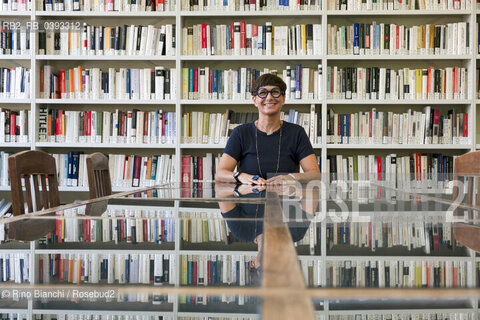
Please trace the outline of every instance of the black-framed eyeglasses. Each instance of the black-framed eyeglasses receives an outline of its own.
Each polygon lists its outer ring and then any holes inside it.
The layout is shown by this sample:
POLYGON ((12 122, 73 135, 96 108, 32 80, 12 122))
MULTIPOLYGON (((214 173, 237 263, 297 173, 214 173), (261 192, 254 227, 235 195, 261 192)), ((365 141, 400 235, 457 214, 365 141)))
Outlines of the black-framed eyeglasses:
POLYGON ((278 98, 281 96, 285 94, 286 93, 278 88, 274 88, 270 90, 264 89, 266 88, 262 88, 258 90, 257 89, 256 96, 263 99, 267 97, 269 93, 270 93, 273 98, 278 98))

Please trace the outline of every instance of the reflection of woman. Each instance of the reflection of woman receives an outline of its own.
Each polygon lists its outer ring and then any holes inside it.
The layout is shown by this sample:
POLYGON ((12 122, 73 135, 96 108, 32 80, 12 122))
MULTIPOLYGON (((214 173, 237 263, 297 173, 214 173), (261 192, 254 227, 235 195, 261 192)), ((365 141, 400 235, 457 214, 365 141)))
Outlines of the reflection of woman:
POLYGON ((263 74, 252 85, 251 90, 253 102, 259 113, 259 119, 254 122, 241 125, 234 129, 228 141, 216 172, 215 178, 217 182, 235 182, 245 184, 256 184, 263 185, 267 183, 281 183, 287 181, 293 182, 297 180, 301 181, 319 178, 319 169, 313 149, 304 129, 298 125, 282 121, 280 117, 281 109, 285 102, 285 95, 286 85, 282 79, 272 74, 263 74), (304 172, 303 174, 298 173, 300 164, 304 172), (234 174, 234 169, 238 164, 237 170, 234 174))
MULTIPOLYGON (((253 242, 258 245, 258 253, 255 259, 250 264, 252 276, 257 276, 261 266, 261 260, 263 252, 263 237, 264 227, 263 223, 265 204, 238 203, 230 202, 219 202, 219 204, 223 217, 228 219, 227 224, 233 236, 237 239, 242 241, 253 242)), ((297 201, 294 205, 289 205, 288 208, 283 207, 284 214, 288 221, 287 223, 293 241, 296 242, 303 239, 312 219, 313 215, 302 210, 301 203, 297 201), (297 211, 302 213, 300 216, 296 216, 297 211), (290 219, 295 219, 295 221, 290 221, 290 219)), ((217 198, 223 198, 235 195, 235 197, 246 198, 261 198, 265 199, 264 186, 253 187, 246 185, 238 185, 234 188, 219 184, 216 184, 215 189, 217 198)), ((317 209, 315 207, 313 212, 317 209)))

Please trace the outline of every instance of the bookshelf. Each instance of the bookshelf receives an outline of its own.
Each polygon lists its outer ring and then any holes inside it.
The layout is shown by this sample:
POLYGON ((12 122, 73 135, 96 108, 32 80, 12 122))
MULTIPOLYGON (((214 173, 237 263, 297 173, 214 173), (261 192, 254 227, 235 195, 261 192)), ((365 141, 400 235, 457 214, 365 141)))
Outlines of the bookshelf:
MULTIPOLYGON (((72 150, 88 153, 99 150, 114 154, 175 155, 175 181, 180 181, 182 163, 181 156, 191 154, 204 156, 205 152, 220 153, 225 143, 183 143, 181 133, 182 115, 186 112, 205 110, 213 112, 224 112, 228 108, 238 112, 254 110, 250 99, 210 100, 191 100, 182 98, 181 91, 182 67, 207 67, 229 69, 248 65, 258 69, 265 67, 267 61, 280 72, 289 64, 293 69, 298 63, 313 68, 321 63, 323 70, 321 99, 287 100, 284 110, 294 108, 306 112, 313 106, 321 119, 321 140, 313 144, 316 153, 322 158, 322 173, 327 174, 327 155, 375 154, 384 155, 395 153, 399 156, 419 152, 444 152, 449 155, 457 155, 480 149, 477 137, 480 131, 477 110, 478 101, 475 85, 479 80, 476 71, 478 58, 476 25, 480 11, 473 2, 471 9, 457 10, 394 10, 338 11, 327 10, 327 1, 322 2, 322 10, 288 11, 183 11, 179 0, 173 12, 44 12, 38 10, 35 2, 32 12, 0 12, 0 16, 7 20, 16 18, 41 22, 50 21, 86 21, 93 25, 118 25, 118 20, 130 24, 176 24, 176 54, 172 56, 129 56, 101 55, 97 56, 37 54, 38 37, 36 32, 31 33, 30 54, 0 55, 0 66, 27 66, 32 72, 30 88, 31 95, 29 99, 13 99, 0 98, 0 105, 13 110, 26 109, 31 110, 29 137, 30 143, 0 143, 0 149, 10 153, 30 149, 40 149, 52 153, 65 153, 72 150), (460 144, 327 144, 327 114, 333 108, 340 113, 353 113, 357 111, 368 111, 372 106, 403 113, 409 108, 420 111, 427 105, 445 112, 453 107, 469 114, 471 142, 460 144), (353 66, 357 67, 390 66, 395 69, 402 68, 408 65, 425 68, 431 66, 442 68, 450 66, 463 66, 469 69, 468 87, 469 97, 465 99, 445 100, 359 100, 331 99, 327 97, 327 67, 332 66, 353 66), (45 106, 75 110, 99 109, 112 111, 116 109, 127 110, 134 108, 147 112, 158 108, 175 113, 175 121, 177 126, 175 142, 162 144, 68 143, 39 142, 37 135, 39 124, 39 108, 45 106), (383 22, 391 18, 395 23, 413 25, 420 19, 425 23, 469 22, 471 54, 451 55, 384 55, 364 56, 327 54, 327 24, 350 25, 358 20, 365 24, 372 21, 383 22), (263 23, 271 20, 274 25, 292 25, 298 23, 321 23, 322 54, 318 55, 226 56, 190 56, 181 54, 182 27, 202 23, 206 18, 212 24, 228 24, 234 21, 246 20, 251 23, 263 23), (155 101, 151 100, 59 99, 46 99, 40 96, 40 68, 47 64, 54 65, 58 68, 80 65, 89 67, 106 66, 118 69, 126 64, 132 67, 152 67, 160 65, 175 69, 178 88, 176 100, 155 101)), ((357 261, 378 258, 393 259, 379 255, 353 256, 330 256, 323 240, 320 261, 325 266, 328 262, 349 259, 357 261)), ((206 250, 192 250, 182 247, 177 226, 175 248, 170 251, 178 255, 204 255, 206 250)), ((70 197, 77 199, 87 197, 88 188, 61 186, 60 191, 75 193, 70 197)), ((40 249, 32 242, 29 249, 21 249, 20 253, 51 254, 54 249, 40 249)), ((347 311, 331 311, 328 301, 319 316, 325 319, 347 311)), ((468 309, 449 309, 444 312, 461 312, 479 314, 474 303, 468 309)), ((251 254, 251 250, 222 251, 222 254, 242 255, 251 254)), ((175 311, 164 316, 191 317, 189 312, 175 311)), ((26 309, 31 316, 38 313, 55 313, 48 310, 26 309)), ((457 259, 478 262, 478 258, 460 256, 451 259, 457 259)), ((99 249, 82 250, 64 249, 77 253, 89 253, 99 249)), ((308 261, 319 258, 300 254, 300 260, 308 261)), ((175 202, 176 215, 187 210, 175 202)), ((8 196, 9 186, 1 186, 2 197, 8 196)), ((128 191, 130 187, 114 187, 113 192, 128 191)), ((326 226, 320 227, 322 240, 326 239, 326 226)), ((215 314, 231 318, 232 314, 215 314)), ((404 310, 397 310, 393 313, 408 313, 404 310)), ((368 312, 371 316, 377 313, 373 310, 368 312)), ((434 260, 443 259, 438 257, 428 258, 434 260)), ((178 271, 176 283, 180 281, 178 271)), ((14 312, 23 310, 10 309, 14 312)))
MULTIPOLYGON (((320 158, 322 173, 327 173, 327 155, 341 154, 346 156, 358 153, 361 148, 371 150, 370 154, 383 155, 395 153, 399 156, 427 150, 431 153, 442 152, 448 155, 457 155, 477 149, 476 138, 477 133, 476 94, 476 63, 477 59, 476 34, 477 8, 464 6, 457 10, 374 10, 362 11, 328 10, 329 2, 325 1, 315 8, 308 10, 233 11, 224 7, 219 10, 188 11, 179 1, 171 11, 149 12, 45 11, 40 10, 40 3, 32 3, 32 12, 0 12, 7 22, 17 17, 22 21, 33 20, 41 25, 62 21, 87 23, 91 25, 117 26, 120 20, 129 25, 150 24, 157 26, 175 24, 175 55, 116 55, 112 54, 94 55, 80 55, 38 54, 39 34, 35 31, 30 34, 30 52, 23 54, 0 55, 1 64, 27 66, 31 71, 30 99, 0 99, 2 105, 13 110, 24 108, 30 110, 29 129, 30 143, 0 143, 1 148, 10 153, 27 149, 39 149, 54 153, 65 153, 68 149, 88 153, 100 150, 115 154, 136 154, 145 155, 164 153, 175 155, 175 175, 171 181, 180 181, 183 154, 202 155, 206 152, 219 153, 225 143, 182 143, 182 117, 187 111, 224 112, 227 108, 239 113, 252 104, 250 99, 207 100, 203 99, 183 99, 182 94, 182 68, 194 68, 209 67, 221 70, 246 66, 263 70, 267 60, 269 69, 275 69, 281 74, 287 65, 294 69, 296 64, 312 68, 322 65, 322 86, 320 98, 293 100, 287 100, 284 111, 291 109, 307 112, 313 107, 320 120, 319 140, 313 143, 315 151, 320 158), (329 110, 333 109, 339 114, 352 114, 359 111, 367 112, 372 108, 384 111, 405 112, 409 109, 420 111, 426 106, 441 110, 442 114, 453 108, 468 113, 469 143, 441 144, 332 144, 327 142, 327 121, 329 110), (430 67, 441 68, 458 66, 468 68, 468 95, 466 99, 444 100, 357 100, 339 99, 327 96, 328 67, 369 67, 374 66, 400 69, 407 66, 422 68, 430 67), (108 111, 137 109, 143 111, 158 109, 175 113, 176 131, 175 142, 145 145, 113 143, 66 143, 40 142, 38 137, 40 107, 77 111, 92 110, 108 111), (153 100, 63 99, 45 99, 40 93, 40 69, 46 64, 54 66, 58 70, 79 65, 85 68, 104 66, 117 69, 126 65, 131 68, 162 66, 175 69, 177 85, 176 99, 157 101, 153 100), (409 26, 417 25, 419 16, 423 23, 443 24, 461 22, 469 22, 470 53, 434 55, 428 54, 377 54, 373 55, 331 54, 327 52, 327 25, 348 26, 356 22, 364 23, 379 22, 409 26), (297 55, 184 55, 182 28, 205 22, 204 17, 208 17, 210 25, 228 24, 239 21, 261 25, 268 21, 274 26, 291 26, 301 23, 320 24, 321 54, 297 55)), ((63 189, 77 192, 72 198, 86 198, 85 187, 63 189)), ((254 112, 255 108, 249 107, 247 112, 254 112)), ((9 190, 3 186, 0 190, 9 190)))

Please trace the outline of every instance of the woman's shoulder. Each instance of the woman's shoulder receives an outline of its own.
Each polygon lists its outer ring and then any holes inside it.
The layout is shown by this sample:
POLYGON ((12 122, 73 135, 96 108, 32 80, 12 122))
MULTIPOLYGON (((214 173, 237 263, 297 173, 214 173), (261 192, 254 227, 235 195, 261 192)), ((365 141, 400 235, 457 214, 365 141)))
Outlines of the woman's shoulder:
POLYGON ((297 124, 284 121, 283 124, 284 129, 286 129, 293 132, 301 132, 301 130, 304 130, 303 127, 297 124))
POLYGON ((253 131, 254 127, 253 122, 250 122, 242 124, 236 126, 234 129, 234 131, 235 131, 239 134, 247 133, 248 132, 253 131))

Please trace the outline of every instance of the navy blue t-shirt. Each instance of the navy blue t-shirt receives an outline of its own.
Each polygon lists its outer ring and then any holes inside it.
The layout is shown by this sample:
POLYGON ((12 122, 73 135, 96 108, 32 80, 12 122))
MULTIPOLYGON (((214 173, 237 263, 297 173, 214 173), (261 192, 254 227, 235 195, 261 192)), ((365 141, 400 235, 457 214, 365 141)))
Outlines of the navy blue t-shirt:
POLYGON ((239 171, 254 175, 257 174, 266 179, 272 177, 275 173, 277 168, 278 152, 280 136, 280 131, 282 132, 281 139, 281 147, 278 173, 287 173, 298 172, 300 160, 309 155, 314 153, 313 148, 304 129, 301 126, 284 121, 280 129, 269 135, 257 129, 254 122, 243 124, 235 128, 228 140, 224 152, 231 156, 239 162, 239 171), (258 165, 255 141, 255 131, 257 131, 258 143, 258 158, 260 163, 261 173, 259 169, 258 165))

